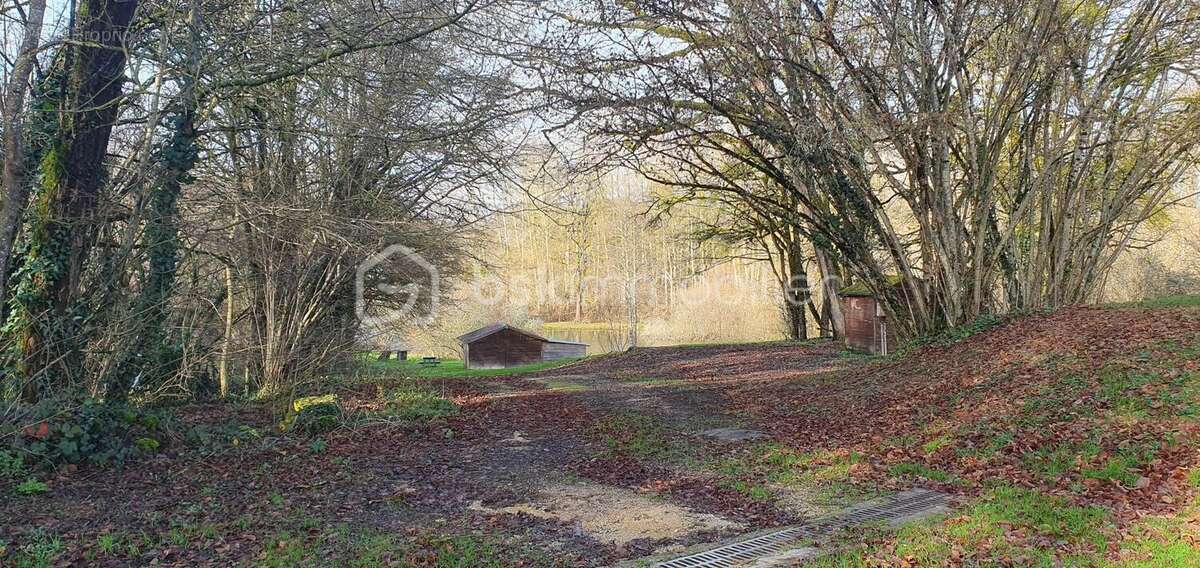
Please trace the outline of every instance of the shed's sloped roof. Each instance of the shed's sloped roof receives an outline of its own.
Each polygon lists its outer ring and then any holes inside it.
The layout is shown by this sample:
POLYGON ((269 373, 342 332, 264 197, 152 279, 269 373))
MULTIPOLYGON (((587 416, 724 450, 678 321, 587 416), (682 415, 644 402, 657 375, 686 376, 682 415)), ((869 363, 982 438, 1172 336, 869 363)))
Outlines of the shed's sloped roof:
POLYGON ((467 333, 457 338, 460 343, 472 343, 486 337, 507 329, 522 334, 540 341, 547 342, 552 341, 543 337, 521 329, 514 327, 502 322, 497 322, 467 333))
MULTIPOLYGON (((860 282, 843 288, 839 291, 840 295, 850 297, 871 297, 875 295, 865 283, 860 282)), ((897 274, 887 274, 886 279, 889 286, 896 287, 900 287, 903 282, 902 277, 897 274)))
POLYGON ((584 346, 588 346, 589 344, 583 342, 571 341, 569 340, 551 339, 546 340, 550 343, 558 344, 577 345, 584 346))

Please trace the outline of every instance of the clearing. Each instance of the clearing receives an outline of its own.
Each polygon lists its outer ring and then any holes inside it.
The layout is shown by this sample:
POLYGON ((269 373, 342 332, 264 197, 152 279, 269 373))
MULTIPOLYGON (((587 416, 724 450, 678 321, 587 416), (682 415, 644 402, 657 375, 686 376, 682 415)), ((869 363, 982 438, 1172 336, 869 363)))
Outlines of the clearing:
POLYGON ((76 563, 107 565, 214 565, 589 566, 672 556, 728 539, 827 518, 850 506, 920 487, 953 496, 954 510, 896 529, 878 523, 830 535, 813 563, 835 566, 985 564, 1194 566, 1200 529, 1200 309, 1170 305, 1163 307, 1082 308, 977 326, 889 358, 853 355, 828 342, 654 348, 556 366, 487 372, 374 361, 331 387, 340 410, 336 429, 311 436, 278 432, 284 413, 262 403, 196 405, 175 409, 157 453, 119 469, 82 467, 44 479, 48 492, 15 490, 22 477, 0 478, 0 563, 31 566, 76 563))

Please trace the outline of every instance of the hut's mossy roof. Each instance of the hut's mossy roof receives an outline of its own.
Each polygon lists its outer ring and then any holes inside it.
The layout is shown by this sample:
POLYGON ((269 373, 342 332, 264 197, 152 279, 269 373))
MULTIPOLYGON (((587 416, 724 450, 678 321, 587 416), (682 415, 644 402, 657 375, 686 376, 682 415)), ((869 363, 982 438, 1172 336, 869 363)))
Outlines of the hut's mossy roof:
MULTIPOLYGON (((854 297, 872 297, 874 295, 865 282, 859 282, 840 290, 841 296, 854 297)), ((897 286, 901 284, 902 280, 901 276, 897 274, 888 274, 886 278, 889 286, 897 286)))

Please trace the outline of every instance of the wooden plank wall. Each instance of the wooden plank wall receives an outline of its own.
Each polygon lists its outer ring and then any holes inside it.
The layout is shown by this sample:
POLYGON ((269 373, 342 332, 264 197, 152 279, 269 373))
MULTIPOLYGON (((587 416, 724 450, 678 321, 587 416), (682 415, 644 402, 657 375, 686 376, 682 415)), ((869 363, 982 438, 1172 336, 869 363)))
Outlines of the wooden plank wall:
POLYGON ((468 367, 473 368, 501 368, 536 363, 542 361, 542 342, 536 339, 508 329, 506 329, 480 339, 470 344, 467 351, 468 359, 468 367))
POLYGON ((581 358, 586 356, 586 345, 580 345, 564 343, 557 343, 551 342, 544 345, 542 355, 542 361, 552 361, 570 358, 581 358))
POLYGON ((895 334, 893 326, 888 326, 885 318, 877 315, 877 304, 875 299, 871 297, 843 297, 842 305, 846 320, 846 345, 850 348, 878 355, 883 353, 883 346, 882 337, 886 332, 887 338, 887 353, 895 352, 897 347, 895 334))

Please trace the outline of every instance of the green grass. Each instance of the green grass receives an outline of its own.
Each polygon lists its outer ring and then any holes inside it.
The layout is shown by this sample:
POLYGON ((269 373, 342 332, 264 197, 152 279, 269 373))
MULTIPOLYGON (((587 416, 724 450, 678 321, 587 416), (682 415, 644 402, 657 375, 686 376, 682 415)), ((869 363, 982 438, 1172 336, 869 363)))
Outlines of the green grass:
POLYGON ((671 432, 654 417, 633 413, 622 413, 603 418, 594 424, 593 430, 613 455, 641 458, 658 458, 663 459, 680 457, 680 450, 671 443, 671 432))
POLYGON ((48 485, 36 479, 31 478, 15 486, 15 492, 20 495, 27 496, 38 495, 46 493, 49 491, 48 485))
POLYGON ((869 558, 903 558, 914 566, 971 565, 1018 565, 1023 566, 1094 565, 1106 553, 1111 527, 1107 513, 1099 507, 1079 507, 1061 499, 1023 488, 1001 486, 993 489, 955 516, 903 527, 890 539, 858 546, 817 560, 812 566, 867 566, 869 558), (1062 557, 1053 547, 1062 544, 1077 552, 1062 557))
POLYGON ((855 363, 865 362, 870 360, 883 359, 882 356, 875 355, 846 348, 838 352, 836 356, 839 361, 855 363))
POLYGON ((764 443, 753 447, 744 455, 722 459, 713 465, 713 470, 724 478, 721 484, 758 499, 767 485, 799 489, 831 502, 847 497, 863 498, 873 493, 850 484, 850 471, 853 466, 863 461, 863 456, 853 452, 838 452, 826 451, 800 452, 777 443, 764 443))
POLYGON ((1200 307, 1200 295, 1176 295, 1139 301, 1109 304, 1105 307, 1116 308, 1129 308, 1166 309, 1184 307, 1200 307))
POLYGON ((1039 447, 1025 451, 1021 455, 1022 464, 1027 470, 1040 476, 1044 481, 1053 482, 1073 471, 1078 463, 1088 463, 1101 453, 1102 449, 1098 442, 1098 434, 1093 434, 1092 438, 1087 440, 1064 442, 1039 447))
POLYGON ((334 565, 352 567, 409 566, 421 565, 436 568, 502 568, 513 565, 534 566, 549 565, 548 559, 530 550, 528 546, 514 546, 491 537, 467 535, 436 535, 407 539, 393 534, 371 530, 355 529, 343 524, 319 533, 292 531, 280 531, 270 537, 256 565, 266 568, 279 568, 302 565, 334 565))
POLYGON ((1175 517, 1150 516, 1134 522, 1124 539, 1110 546, 1110 541, 1116 534, 1109 514, 1101 507, 1084 507, 1028 489, 1000 485, 954 515, 904 527, 891 536, 857 530, 848 536, 840 551, 808 565, 820 567, 862 567, 894 564, 902 558, 911 566, 965 565, 970 566, 1032 566, 1048 568, 1062 566, 1118 568, 1200 567, 1200 560, 1195 543, 1200 536, 1200 502, 1194 503, 1175 517))
MULTIPOLYGON (((927 456, 952 450, 959 460, 956 465, 969 469, 976 466, 971 460, 996 461, 1003 452, 1019 459, 1019 467, 1045 484, 1056 485, 1080 494, 1095 481, 1131 488, 1154 467, 1150 466, 1161 453, 1192 442, 1175 421, 1200 418, 1200 373, 1186 371, 1189 363, 1200 358, 1200 344, 1187 339, 1158 342, 1116 354, 1100 365, 1090 366, 1074 358, 1053 356, 1033 361, 1049 378, 1013 400, 1019 404, 1014 410, 962 421, 947 432, 941 428, 924 438, 911 439, 905 448, 922 450, 927 456), (1138 432, 1157 432, 1157 436, 1130 436, 1138 432)), ((892 474, 929 476, 917 470, 915 464, 901 464, 892 474)), ((954 401, 961 407, 971 403, 970 392, 954 401)), ((994 392, 1003 385, 989 384, 985 392, 994 392)))
POLYGON ((120 542, 117 536, 111 533, 107 534, 104 534, 97 537, 97 547, 100 553, 106 555, 114 554, 118 550, 120 542))
POLYGON ((421 364, 419 359, 379 361, 371 357, 362 362, 367 371, 387 373, 419 378, 465 378, 476 377, 509 376, 535 372, 554 368, 575 362, 581 359, 567 359, 556 361, 538 363, 501 369, 466 369, 462 360, 450 359, 442 360, 438 366, 426 366, 421 364))
POLYGON ((1000 432, 992 436, 987 446, 983 450, 984 455, 994 455, 1009 445, 1015 438, 1015 434, 1009 430, 1004 432, 1000 432))
POLYGON ((1088 379, 1078 374, 1067 374, 1050 384, 1043 386, 1037 394, 1026 399, 1016 419, 1018 425, 1029 427, 1041 427, 1070 418, 1072 412, 1091 411, 1091 407, 1076 408, 1073 402, 1086 393, 1090 386, 1088 379))
POLYGON ((771 491, 765 486, 744 481, 739 480, 728 484, 727 485, 736 491, 756 501, 765 502, 771 501, 773 498, 771 491))
POLYGON ((1174 439, 1127 441, 1114 450, 1112 433, 1126 431, 1141 423, 1150 424, 1170 419, 1171 415, 1186 416, 1196 412, 1198 401, 1195 377, 1185 373, 1168 380, 1151 364, 1173 366, 1174 362, 1157 358, 1148 351, 1131 355, 1134 370, 1113 366, 1102 369, 1092 384, 1078 374, 1071 373, 1042 389, 1038 394, 1027 399, 1016 421, 1016 426, 1035 431, 1055 428, 1065 422, 1088 424, 1080 439, 1037 447, 1022 453, 1021 458, 1025 468, 1050 483, 1067 475, 1077 475, 1081 478, 1117 483, 1127 487, 1133 486, 1141 475, 1140 471, 1166 445, 1175 444, 1174 439))
POLYGON ((953 441, 952 437, 946 434, 936 437, 922 445, 923 452, 927 455, 932 455, 938 452, 942 448, 951 445, 953 441))
POLYGON ((499 568, 518 565, 532 567, 563 565, 541 550, 530 536, 501 536, 450 533, 436 529, 407 532, 383 531, 367 525, 336 524, 310 514, 302 509, 292 509, 285 513, 245 516, 232 523, 188 522, 176 517, 147 516, 145 520, 156 523, 148 531, 128 532, 117 530, 94 534, 55 534, 37 528, 11 543, 0 539, 0 567, 40 568, 61 565, 69 548, 77 552, 82 546, 85 564, 141 565, 146 563, 145 553, 158 554, 167 549, 173 550, 173 563, 194 562, 211 554, 214 548, 225 542, 253 533, 260 549, 252 551, 237 565, 267 567, 320 566, 371 567, 396 566, 423 566, 437 568, 499 568))
POLYGON ((1119 483, 1127 487, 1133 487, 1141 475, 1136 471, 1143 465, 1140 458, 1129 455, 1118 455, 1109 458, 1102 464, 1097 467, 1084 468, 1082 474, 1085 478, 1119 483))
POLYGON ((1121 545, 1122 559, 1121 565, 1134 568, 1181 567, 1200 567, 1200 555, 1194 542, 1197 536, 1193 520, 1189 535, 1189 523, 1187 519, 1179 518, 1151 517, 1136 525, 1127 540, 1121 545))
POLYGON ((6 566, 13 566, 17 568, 43 568, 56 565, 56 560, 65 550, 65 544, 59 536, 50 534, 39 529, 31 533, 23 546, 7 546, 0 542, 0 550, 5 551, 6 555, 0 558, 6 566))
POLYGON ((774 482, 797 484, 804 484, 843 481, 848 478, 851 467, 862 461, 863 456, 854 452, 844 453, 821 451, 802 453, 778 445, 766 444, 759 448, 758 460, 767 466, 767 477, 774 482))
POLYGON ((905 462, 894 465, 890 468, 889 472, 892 476, 899 477, 918 477, 940 482, 949 482, 953 478, 945 472, 933 469, 921 464, 909 462, 905 462))
POLYGON ((1161 381, 1159 377, 1148 374, 1121 372, 1111 369, 1106 369, 1100 376, 1100 400, 1108 403, 1115 407, 1128 409, 1134 405, 1146 405, 1145 396, 1136 390, 1148 384, 1161 381))

